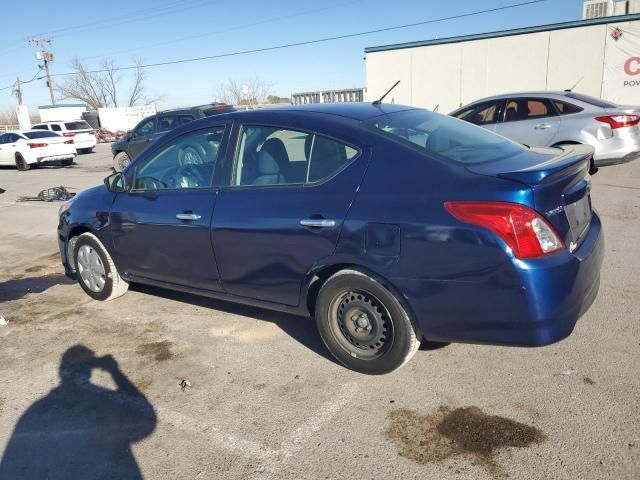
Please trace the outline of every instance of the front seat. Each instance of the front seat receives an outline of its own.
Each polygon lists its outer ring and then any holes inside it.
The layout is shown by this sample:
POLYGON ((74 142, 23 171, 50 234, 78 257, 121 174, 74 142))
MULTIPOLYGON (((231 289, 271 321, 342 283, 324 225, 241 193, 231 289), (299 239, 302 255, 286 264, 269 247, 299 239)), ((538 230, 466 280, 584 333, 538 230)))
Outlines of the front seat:
POLYGON ((518 119, 517 117, 518 117, 517 111, 514 107, 510 107, 506 110, 505 121, 514 121, 518 119))
POLYGON ((288 174, 289 170, 290 160, 285 146, 282 140, 278 138, 270 138, 264 142, 260 149, 261 152, 265 152, 271 155, 278 164, 281 174, 288 174))
POLYGON ((286 183, 286 180, 280 169, 280 167, 278 163, 270 153, 261 150, 257 155, 257 166, 258 174, 252 183, 255 185, 270 185, 282 183, 286 183))

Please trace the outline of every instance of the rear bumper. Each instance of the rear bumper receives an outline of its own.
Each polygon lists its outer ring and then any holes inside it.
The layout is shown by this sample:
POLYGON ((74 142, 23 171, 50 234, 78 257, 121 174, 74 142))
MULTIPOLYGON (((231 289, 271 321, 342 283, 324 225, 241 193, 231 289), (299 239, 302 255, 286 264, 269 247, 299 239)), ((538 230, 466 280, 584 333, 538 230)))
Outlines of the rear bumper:
POLYGON ((620 164, 629 162, 640 158, 640 150, 626 154, 622 156, 614 156, 610 157, 604 156, 594 156, 594 161, 595 165, 599 167, 620 164))
POLYGON ((65 160, 72 160, 76 157, 76 153, 71 153, 67 154, 60 154, 60 155, 41 157, 39 160, 37 157, 33 157, 28 160, 29 164, 45 165, 50 164, 57 164, 65 160))
POLYGON ((601 267, 604 255, 604 241, 600 220, 595 211, 589 232, 580 247, 573 253, 565 251, 540 259, 522 261, 513 260, 514 271, 497 273, 491 277, 475 281, 451 281, 395 279, 394 284, 405 293, 426 340, 516 346, 543 346, 562 340, 571 334, 578 320, 591 306, 598 293, 601 267))
POLYGON ((74 146, 78 149, 91 148, 95 147, 97 142, 96 141, 95 137, 92 137, 88 139, 74 139, 74 146))

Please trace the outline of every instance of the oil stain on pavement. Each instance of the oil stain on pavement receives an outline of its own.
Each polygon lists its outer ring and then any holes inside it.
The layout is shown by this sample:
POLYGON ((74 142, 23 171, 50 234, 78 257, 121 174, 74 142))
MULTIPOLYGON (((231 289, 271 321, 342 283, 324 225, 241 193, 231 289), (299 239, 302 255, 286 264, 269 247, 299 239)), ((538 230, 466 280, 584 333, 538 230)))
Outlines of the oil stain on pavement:
POLYGON ((137 349, 137 353, 148 356, 152 356, 158 361, 164 361, 169 360, 174 357, 174 355, 171 350, 171 346, 173 345, 170 341, 164 340, 163 341, 144 344, 140 345, 137 349))
POLYGON ((390 413, 390 425, 386 433, 398 446, 400 455, 422 464, 434 463, 457 457, 465 457, 473 463, 484 468, 495 478, 501 479, 509 477, 496 459, 497 450, 510 447, 521 448, 540 443, 546 439, 545 434, 537 428, 500 416, 488 415, 477 407, 451 408, 442 405, 434 414, 421 415, 410 409, 396 409, 390 413))

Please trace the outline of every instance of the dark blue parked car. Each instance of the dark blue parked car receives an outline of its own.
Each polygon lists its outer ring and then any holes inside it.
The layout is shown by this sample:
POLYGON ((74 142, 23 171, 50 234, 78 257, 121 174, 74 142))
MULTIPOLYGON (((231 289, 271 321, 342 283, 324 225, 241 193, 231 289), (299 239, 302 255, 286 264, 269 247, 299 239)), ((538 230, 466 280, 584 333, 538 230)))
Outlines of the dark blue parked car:
POLYGON ((124 172, 110 175, 101 186, 86 190, 61 207, 58 233, 62 257, 67 273, 78 278, 81 287, 94 299, 109 300, 125 293, 129 282, 138 282, 315 317, 321 336, 336 359, 356 371, 378 374, 396 370, 412 356, 422 340, 525 346, 545 345, 565 338, 596 297, 603 254, 601 220, 591 207, 588 169, 593 151, 584 146, 531 150, 465 122, 423 110, 396 105, 340 104, 292 107, 230 113, 195 121, 170 132, 145 150, 124 172))

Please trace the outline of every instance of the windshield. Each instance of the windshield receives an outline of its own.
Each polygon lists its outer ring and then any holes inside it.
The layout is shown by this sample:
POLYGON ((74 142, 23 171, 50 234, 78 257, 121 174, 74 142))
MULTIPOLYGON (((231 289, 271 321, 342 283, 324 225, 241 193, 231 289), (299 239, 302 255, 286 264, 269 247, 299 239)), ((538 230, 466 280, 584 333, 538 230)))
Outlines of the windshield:
POLYGON ((367 126, 433 156, 447 161, 464 164, 478 164, 500 160, 524 152, 524 147, 517 144, 477 126, 444 115, 417 109, 379 116, 362 123, 367 126))
POLYGON ((52 137, 59 137, 60 135, 54 132, 48 131, 33 131, 29 132, 25 132, 21 134, 23 135, 29 139, 34 139, 52 137))
POLYGON ((616 108, 617 106, 616 104, 603 100, 597 98, 582 94, 570 92, 565 93, 566 97, 574 99, 602 108, 616 108))
POLYGON ((79 130, 90 129, 92 128, 87 122, 83 121, 74 121, 72 122, 65 122, 65 126, 67 130, 79 130))

